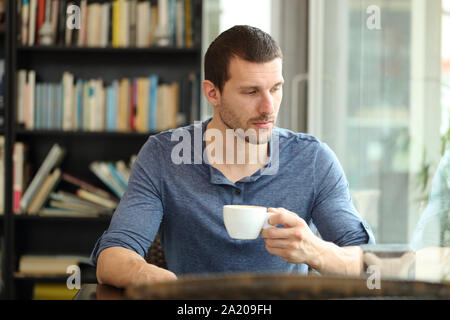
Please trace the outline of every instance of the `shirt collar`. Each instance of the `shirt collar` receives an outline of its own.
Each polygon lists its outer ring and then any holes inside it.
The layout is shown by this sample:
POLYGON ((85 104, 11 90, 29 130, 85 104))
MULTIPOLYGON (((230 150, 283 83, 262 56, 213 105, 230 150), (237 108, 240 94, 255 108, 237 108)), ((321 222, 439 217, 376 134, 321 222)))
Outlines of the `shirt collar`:
POLYGON ((209 164, 203 155, 206 148, 206 143, 204 137, 208 123, 213 119, 211 117, 205 121, 194 125, 194 130, 199 130, 195 133, 201 134, 201 143, 194 143, 193 149, 197 156, 201 155, 203 165, 209 168, 210 178, 210 182, 213 184, 223 184, 235 186, 238 183, 254 182, 264 175, 273 175, 278 172, 279 162, 279 127, 274 126, 269 144, 269 160, 267 165, 254 173, 253 175, 245 177, 235 183, 233 183, 226 178, 221 172, 209 164), (201 145, 201 151, 199 154, 200 148, 201 145))

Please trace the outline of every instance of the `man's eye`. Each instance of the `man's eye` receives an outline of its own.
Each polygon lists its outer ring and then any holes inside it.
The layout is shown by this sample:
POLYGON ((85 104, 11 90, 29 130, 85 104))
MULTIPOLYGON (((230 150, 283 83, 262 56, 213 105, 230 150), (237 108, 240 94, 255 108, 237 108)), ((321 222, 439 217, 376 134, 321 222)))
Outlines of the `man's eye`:
POLYGON ((274 87, 273 89, 272 87, 272 92, 275 92, 281 89, 281 87, 274 87))
POLYGON ((249 95, 253 95, 256 94, 256 91, 250 91, 245 94, 249 95))

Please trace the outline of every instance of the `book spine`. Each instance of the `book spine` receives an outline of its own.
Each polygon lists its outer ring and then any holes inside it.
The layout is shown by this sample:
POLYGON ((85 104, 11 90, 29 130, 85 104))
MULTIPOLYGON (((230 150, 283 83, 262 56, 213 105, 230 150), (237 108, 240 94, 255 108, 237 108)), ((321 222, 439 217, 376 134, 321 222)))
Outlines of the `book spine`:
POLYGON ((154 74, 150 76, 150 115, 149 130, 152 131, 156 131, 157 127, 157 105, 158 95, 157 97, 158 91, 157 89, 158 85, 158 75, 154 74))
POLYGON ((113 10, 112 29, 112 46, 115 48, 119 47, 119 34, 120 30, 119 23, 119 17, 120 11, 119 4, 119 0, 114 0, 112 4, 113 10))
POLYGON ((63 130, 72 130, 72 118, 76 115, 72 114, 73 109, 72 107, 73 99, 72 94, 73 96, 73 82, 74 80, 73 75, 67 72, 64 72, 63 77, 64 102, 63 113, 63 130))
POLYGON ((61 1, 57 0, 52 0, 51 5, 51 23, 53 36, 53 40, 52 44, 56 44, 57 42, 58 21, 59 3, 61 1))
MULTIPOLYGON (((38 0, 37 5, 37 18, 36 31, 38 35, 39 33, 39 32, 41 28, 44 23, 45 19, 46 1, 47 0, 38 0)), ((37 37, 37 39, 36 43, 39 44, 40 44, 39 37, 37 37)))
POLYGON ((32 199, 36 193, 38 189, 48 174, 49 174, 53 167, 57 165, 62 159, 66 151, 57 144, 55 144, 50 151, 36 174, 28 187, 25 192, 21 200, 20 204, 20 208, 22 212, 26 211, 32 199))
POLYGON ((130 87, 130 106, 128 119, 129 123, 128 122, 129 130, 131 131, 135 131, 135 122, 136 102, 136 81, 135 79, 131 82, 130 87))
POLYGON ((22 142, 15 142, 13 150, 13 212, 16 214, 20 213, 20 202, 22 197, 24 176, 23 177, 24 163, 24 159, 25 147, 22 142))
POLYGON ((104 3, 102 6, 102 26, 101 31, 102 29, 101 38, 101 47, 106 47, 108 46, 110 21, 111 17, 110 16, 110 10, 111 4, 109 3, 104 3))
POLYGON ((5 168, 5 138, 4 136, 0 136, 0 186, 0 215, 4 214, 5 202, 4 193, 5 195, 5 174, 4 176, 5 168))
POLYGON ((86 190, 87 191, 97 194, 105 198, 110 198, 111 200, 115 200, 115 198, 109 193, 86 182, 83 181, 69 174, 65 173, 62 175, 62 179, 74 185, 86 190))
POLYGON ((30 1, 28 0, 24 0, 22 1, 21 14, 21 43, 22 45, 26 45, 28 44, 29 30, 29 25, 30 5, 30 1))
POLYGON ((123 194, 121 187, 112 179, 110 174, 104 163, 95 162, 90 164, 89 168, 114 194, 120 198, 124 195, 123 194))
POLYGON ((117 184, 120 188, 122 194, 125 193, 127 187, 127 183, 125 182, 117 171, 115 167, 112 163, 108 162, 106 165, 108 169, 111 174, 112 178, 116 181, 116 186, 117 184))
POLYGON ((29 24, 28 28, 29 32, 28 37, 28 45, 32 47, 35 43, 36 24, 37 6, 37 0, 30 0, 30 5, 29 10, 30 8, 29 19, 29 24))
POLYGON ((35 114, 34 115, 35 107, 35 96, 36 78, 36 74, 34 70, 30 70, 28 73, 28 87, 29 85, 28 92, 28 102, 29 120, 28 129, 32 130, 35 126, 34 120, 35 114))
POLYGON ((33 199, 27 211, 28 214, 37 214, 42 207, 49 196, 60 180, 61 176, 61 170, 57 167, 54 172, 48 175, 46 179, 41 188, 37 191, 36 195, 33 199))

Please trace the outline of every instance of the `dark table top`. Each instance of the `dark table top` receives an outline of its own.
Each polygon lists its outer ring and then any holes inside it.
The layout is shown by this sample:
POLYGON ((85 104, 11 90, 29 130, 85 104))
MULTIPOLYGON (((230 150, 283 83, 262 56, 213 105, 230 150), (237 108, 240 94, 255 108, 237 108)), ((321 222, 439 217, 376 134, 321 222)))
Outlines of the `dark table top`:
POLYGON ((75 300, 124 300, 124 289, 116 288, 108 285, 94 284, 84 284, 79 291, 73 298, 75 300))
POLYGON ((192 299, 201 300, 247 300, 284 299, 288 300, 307 299, 401 299, 450 299, 450 283, 438 283, 404 280, 382 280, 379 289, 369 289, 367 279, 361 278, 336 277, 312 275, 307 276, 280 274, 224 274, 226 275, 202 276, 190 276, 180 277, 175 281, 147 284, 121 289, 106 285, 94 284, 85 284, 73 299, 78 300, 119 300, 128 299, 147 300, 170 299, 188 300, 192 299))

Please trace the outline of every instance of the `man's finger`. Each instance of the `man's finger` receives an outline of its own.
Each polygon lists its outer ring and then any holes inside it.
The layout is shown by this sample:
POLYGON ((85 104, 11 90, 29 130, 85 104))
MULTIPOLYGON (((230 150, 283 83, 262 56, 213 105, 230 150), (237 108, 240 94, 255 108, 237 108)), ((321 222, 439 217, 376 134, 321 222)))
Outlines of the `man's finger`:
POLYGON ((293 246, 293 242, 286 239, 266 239, 266 245, 271 248, 288 249, 297 249, 297 248, 293 246))
POLYGON ((272 214, 269 219, 269 223, 272 225, 281 225, 289 227, 293 227, 299 223, 299 218, 296 214, 282 208, 269 208, 268 211, 272 213, 272 214))
POLYGON ((279 228, 273 227, 271 228, 263 229, 261 232, 261 234, 262 238, 267 239, 285 239, 290 238, 291 234, 291 232, 289 229, 283 228, 279 228))

